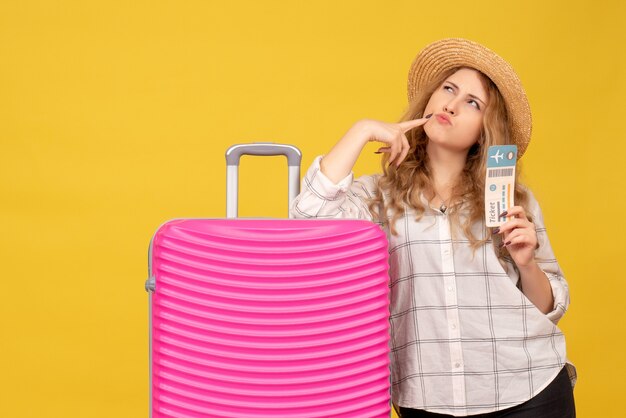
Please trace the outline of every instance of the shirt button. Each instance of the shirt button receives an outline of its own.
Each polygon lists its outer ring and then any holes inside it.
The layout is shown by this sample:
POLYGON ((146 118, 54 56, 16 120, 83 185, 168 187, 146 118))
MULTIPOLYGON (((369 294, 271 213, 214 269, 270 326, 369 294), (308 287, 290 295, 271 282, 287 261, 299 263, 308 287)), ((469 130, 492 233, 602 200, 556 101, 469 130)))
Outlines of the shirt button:
POLYGON ((454 364, 455 368, 459 368, 460 366, 460 362, 459 364, 458 362, 454 364))
POLYGON ((452 324, 451 327, 452 329, 456 329, 457 327, 457 325, 456 324, 452 324))
POLYGON ((446 249, 443 250, 443 252, 445 255, 449 255, 450 254, 450 250, 446 248, 446 249))
POLYGON ((448 286, 447 289, 448 291, 452 292, 453 291, 453 287, 452 286, 448 286))

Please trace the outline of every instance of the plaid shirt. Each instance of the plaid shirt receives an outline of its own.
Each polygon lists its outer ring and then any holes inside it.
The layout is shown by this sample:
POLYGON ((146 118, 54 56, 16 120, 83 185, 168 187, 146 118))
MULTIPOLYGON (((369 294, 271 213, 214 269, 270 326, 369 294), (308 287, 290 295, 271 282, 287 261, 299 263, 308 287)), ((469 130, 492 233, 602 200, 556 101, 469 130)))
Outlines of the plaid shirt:
MULTIPOLYGON (((466 238, 452 237, 449 217, 436 209, 430 208, 424 198, 426 212, 419 221, 415 221, 415 213, 409 209, 395 224, 398 235, 394 236, 387 230, 390 259, 390 306, 392 395, 395 405, 461 416, 492 412, 514 406, 530 399, 546 387, 566 364, 573 384, 576 378, 574 366, 567 362, 564 336, 556 325, 570 304, 568 287, 550 246, 539 205, 531 194, 527 210, 532 214, 539 243, 535 258, 549 280, 554 298, 554 309, 546 315, 541 312, 521 293, 519 273, 512 259, 498 259, 491 239, 473 253, 466 238)), ((301 194, 291 204, 291 215, 296 218, 356 218, 373 220, 365 199, 376 193, 375 182, 380 175, 363 176, 354 181, 352 173, 335 185, 321 172, 319 164, 322 157, 318 156, 303 178, 301 194)), ((474 224, 474 236, 483 237, 483 225, 474 224)))

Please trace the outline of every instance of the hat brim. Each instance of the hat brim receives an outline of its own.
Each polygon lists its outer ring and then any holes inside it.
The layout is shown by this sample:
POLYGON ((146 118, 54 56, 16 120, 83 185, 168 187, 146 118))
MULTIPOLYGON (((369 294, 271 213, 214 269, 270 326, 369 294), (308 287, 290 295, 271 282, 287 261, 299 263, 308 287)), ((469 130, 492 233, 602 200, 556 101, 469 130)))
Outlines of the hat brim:
POLYGON ((529 102, 519 78, 511 66, 501 57, 489 49, 475 42, 460 38, 447 38, 435 42, 427 46, 418 54, 410 68, 408 80, 408 98, 410 103, 422 88, 442 73, 450 69, 460 67, 468 67, 476 69, 490 78, 498 88, 504 99, 508 114, 512 138, 518 149, 518 159, 522 156, 526 150, 531 139, 532 120, 529 102))

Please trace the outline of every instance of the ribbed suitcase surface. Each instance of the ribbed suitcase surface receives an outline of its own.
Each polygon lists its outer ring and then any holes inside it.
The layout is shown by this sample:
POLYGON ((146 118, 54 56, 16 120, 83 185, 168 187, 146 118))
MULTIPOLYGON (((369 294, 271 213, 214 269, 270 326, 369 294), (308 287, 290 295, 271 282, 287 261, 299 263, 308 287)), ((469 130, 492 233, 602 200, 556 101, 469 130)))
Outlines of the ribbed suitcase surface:
POLYGON ((377 225, 367 221, 341 220, 183 219, 171 221, 159 228, 151 243, 151 274, 155 279, 155 290, 151 295, 151 393, 153 417, 325 417, 390 417, 389 373, 388 252, 385 234, 377 225))

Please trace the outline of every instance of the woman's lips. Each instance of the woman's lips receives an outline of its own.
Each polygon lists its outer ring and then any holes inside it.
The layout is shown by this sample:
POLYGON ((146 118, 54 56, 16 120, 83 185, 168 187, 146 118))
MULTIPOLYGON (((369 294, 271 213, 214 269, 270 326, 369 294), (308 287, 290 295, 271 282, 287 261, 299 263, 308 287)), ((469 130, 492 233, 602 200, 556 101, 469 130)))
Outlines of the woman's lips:
POLYGON ((440 115, 436 115, 436 118, 440 123, 445 124, 451 125, 451 122, 445 117, 440 115))

